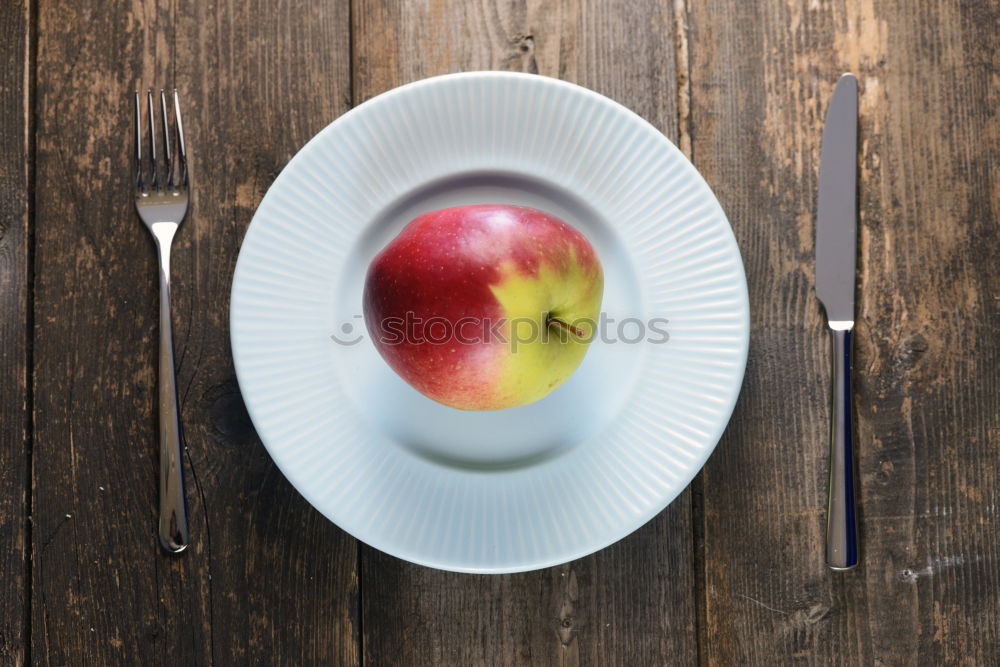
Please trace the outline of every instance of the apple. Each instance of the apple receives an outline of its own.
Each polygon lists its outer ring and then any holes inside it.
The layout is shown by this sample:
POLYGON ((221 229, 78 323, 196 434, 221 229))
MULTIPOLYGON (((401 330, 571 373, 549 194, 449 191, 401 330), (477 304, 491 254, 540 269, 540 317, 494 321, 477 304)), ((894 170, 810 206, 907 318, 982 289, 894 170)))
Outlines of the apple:
POLYGON ((439 210, 415 217, 371 262, 365 281, 363 300, 365 324, 377 350, 392 369, 419 392, 440 403, 463 410, 497 410, 524 405, 543 398, 570 377, 582 361, 595 332, 603 294, 603 270, 593 247, 579 231, 560 219, 533 208, 501 205, 476 205, 439 210))

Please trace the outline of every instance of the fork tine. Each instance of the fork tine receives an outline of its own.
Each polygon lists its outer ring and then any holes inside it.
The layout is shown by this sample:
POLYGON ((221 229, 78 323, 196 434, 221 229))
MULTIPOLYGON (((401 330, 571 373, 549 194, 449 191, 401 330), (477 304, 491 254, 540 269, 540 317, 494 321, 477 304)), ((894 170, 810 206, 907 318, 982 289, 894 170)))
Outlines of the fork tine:
POLYGON ((152 89, 147 89, 147 111, 149 126, 149 146, 151 169, 151 187, 157 190, 160 189, 156 147, 156 128, 152 89))
POLYGON ((176 88, 173 91, 173 99, 174 113, 176 124, 176 132, 178 140, 178 153, 180 172, 177 183, 178 187, 186 187, 188 183, 188 166, 181 111, 178 92, 176 88))
POLYGON ((173 174, 174 171, 171 156, 171 145, 165 92, 162 88, 160 91, 160 107, 161 115, 163 147, 166 169, 166 184, 168 188, 173 188, 174 183, 173 174))
POLYGON ((134 174, 134 183, 137 194, 144 194, 144 184, 142 162, 141 111, 140 96, 137 90, 134 96, 134 116, 133 121, 134 139, 133 164, 134 174))

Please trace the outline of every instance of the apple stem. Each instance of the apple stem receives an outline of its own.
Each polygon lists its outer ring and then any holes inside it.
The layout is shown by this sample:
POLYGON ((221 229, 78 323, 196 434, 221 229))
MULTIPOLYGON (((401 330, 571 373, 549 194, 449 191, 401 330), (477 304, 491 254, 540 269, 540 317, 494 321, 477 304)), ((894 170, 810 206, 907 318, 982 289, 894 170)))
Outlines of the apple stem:
POLYGON ((586 334, 582 329, 569 324, 562 320, 549 315, 547 319, 547 326, 555 326, 571 333, 580 338, 584 338, 586 334))

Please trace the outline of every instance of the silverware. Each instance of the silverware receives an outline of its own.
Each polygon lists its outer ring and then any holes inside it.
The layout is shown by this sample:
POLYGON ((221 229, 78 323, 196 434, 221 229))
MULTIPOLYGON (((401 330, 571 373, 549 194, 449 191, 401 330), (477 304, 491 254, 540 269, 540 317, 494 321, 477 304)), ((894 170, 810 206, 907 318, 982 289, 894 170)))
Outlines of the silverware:
POLYGON ((852 74, 843 74, 838 82, 826 116, 821 145, 818 208, 816 231, 816 293, 825 310, 832 339, 832 367, 830 469, 826 537, 826 563, 833 570, 847 570, 858 564, 858 546, 855 493, 851 375, 852 361, 852 334, 855 317, 854 299, 855 291, 857 214, 856 186, 857 178, 857 78, 852 74))
POLYGON ((183 471, 184 443, 180 420, 174 361, 170 301, 170 248, 175 234, 186 214, 189 201, 188 163, 178 94, 175 89, 172 95, 175 136, 171 136, 168 120, 167 95, 161 89, 159 99, 162 133, 157 136, 153 93, 147 90, 148 158, 144 161, 140 94, 136 91, 134 103, 134 194, 137 213, 154 238, 158 252, 160 299, 159 322, 159 367, 158 400, 160 453, 160 496, 159 539, 164 551, 180 554, 189 544, 188 514, 183 471), (162 155, 157 154, 157 143, 162 144, 162 155))

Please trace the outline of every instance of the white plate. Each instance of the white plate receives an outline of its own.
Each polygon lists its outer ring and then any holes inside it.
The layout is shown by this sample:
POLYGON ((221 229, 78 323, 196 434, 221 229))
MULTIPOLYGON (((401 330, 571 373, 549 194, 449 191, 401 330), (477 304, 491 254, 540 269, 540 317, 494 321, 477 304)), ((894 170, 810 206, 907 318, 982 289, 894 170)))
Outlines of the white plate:
MULTIPOLYGON (((586 555, 624 537, 661 511, 693 478, 715 446, 729 418, 741 384, 748 345, 748 297, 740 255, 727 219, 708 186, 680 151, 651 125, 619 104, 586 89, 550 78, 513 73, 477 72, 431 78, 387 92, 346 113, 312 139, 290 162, 264 197, 245 237, 235 272, 231 306, 232 349, 241 390, 258 433, 280 469, 313 506, 349 533, 384 552, 424 565, 466 572, 514 572, 550 566, 586 555), (367 263, 413 216, 439 208, 476 202, 530 205, 567 220, 591 238, 607 274, 604 306, 612 339, 622 319, 668 318, 669 342, 649 329, 639 344, 596 340, 580 368, 567 383, 536 404, 499 412, 467 413, 436 404, 409 387, 383 362, 368 338, 346 345, 363 333, 361 294, 367 263)), ((628 322, 622 332, 630 340, 639 336, 639 324, 628 322)))

